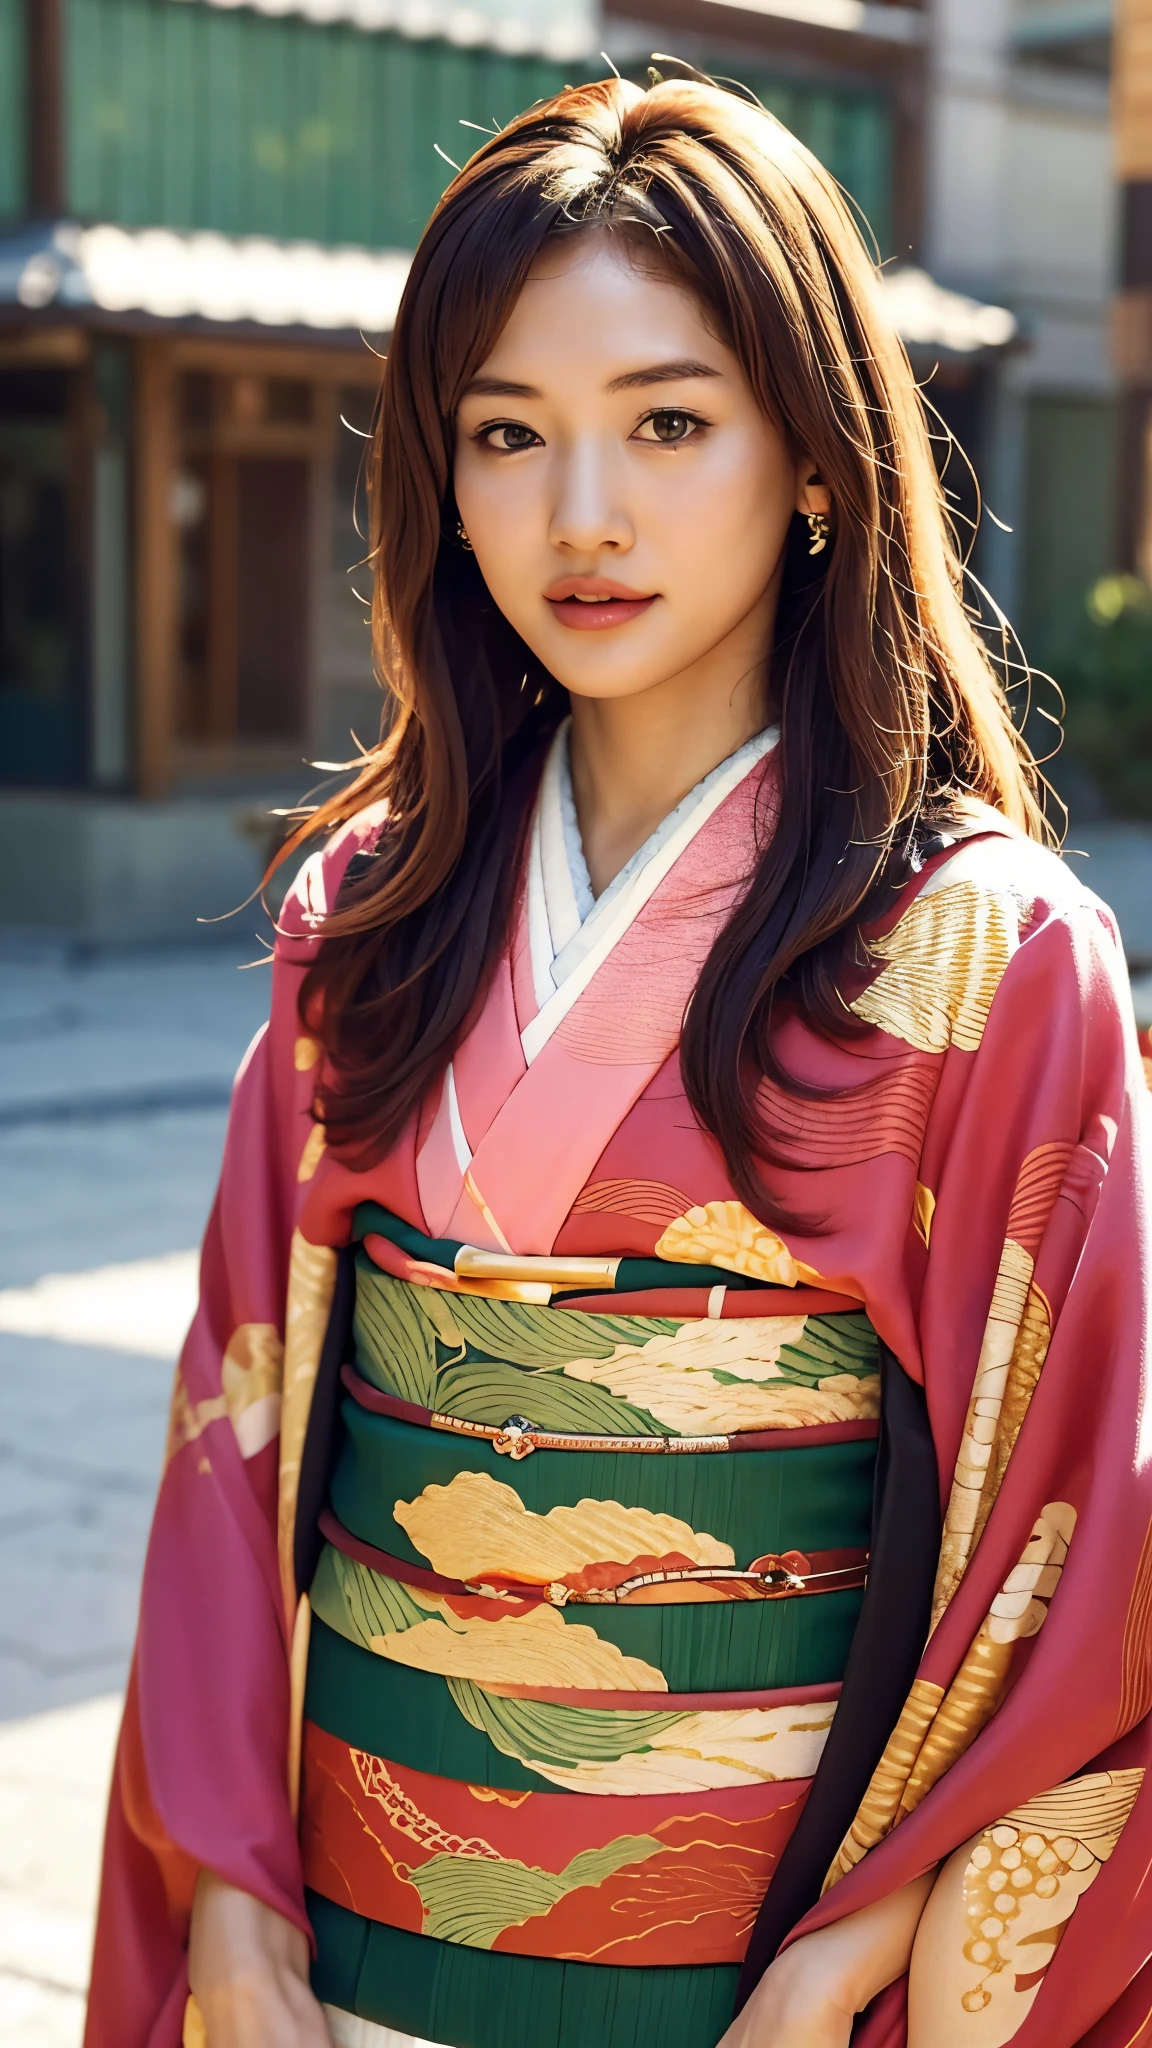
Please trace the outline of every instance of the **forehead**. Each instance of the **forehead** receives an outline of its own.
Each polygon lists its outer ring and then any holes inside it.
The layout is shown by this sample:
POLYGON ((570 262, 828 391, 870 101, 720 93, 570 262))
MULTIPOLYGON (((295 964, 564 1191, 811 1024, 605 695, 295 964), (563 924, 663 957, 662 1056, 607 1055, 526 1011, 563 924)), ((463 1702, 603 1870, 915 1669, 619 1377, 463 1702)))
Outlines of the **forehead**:
POLYGON ((735 364, 726 346, 708 329, 696 297, 678 283, 637 261, 627 244, 605 232, 558 237, 544 245, 483 370, 525 369, 531 357, 533 383, 553 382, 559 370, 570 376, 578 368, 603 371, 605 380, 636 363, 690 355, 724 372, 735 364))

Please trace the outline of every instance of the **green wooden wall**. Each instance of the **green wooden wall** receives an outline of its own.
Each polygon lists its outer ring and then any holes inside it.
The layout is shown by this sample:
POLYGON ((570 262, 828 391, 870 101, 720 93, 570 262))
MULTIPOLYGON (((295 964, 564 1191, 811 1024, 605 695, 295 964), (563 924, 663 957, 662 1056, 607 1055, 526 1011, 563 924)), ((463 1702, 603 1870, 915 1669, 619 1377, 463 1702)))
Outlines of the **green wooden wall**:
POLYGON ((0 218, 18 215, 23 209, 25 198, 25 63, 24 42, 25 0, 0 0, 0 218))
POLYGON ((479 139, 459 125, 462 118, 491 126, 561 87, 572 67, 306 21, 162 0, 68 0, 68 186, 70 207, 81 217, 381 246, 412 247, 450 174, 433 145, 461 162, 479 139))
MULTIPOLYGON (((461 162, 479 140, 460 120, 492 126, 591 70, 391 35, 171 0, 68 0, 68 187, 70 208, 81 217, 412 248, 449 175, 434 146, 461 162)), ((744 79, 852 191, 885 246, 890 206, 890 113, 883 95, 788 81, 750 70, 744 79)), ((0 0, 0 20, 21 8, 24 0, 0 0)))

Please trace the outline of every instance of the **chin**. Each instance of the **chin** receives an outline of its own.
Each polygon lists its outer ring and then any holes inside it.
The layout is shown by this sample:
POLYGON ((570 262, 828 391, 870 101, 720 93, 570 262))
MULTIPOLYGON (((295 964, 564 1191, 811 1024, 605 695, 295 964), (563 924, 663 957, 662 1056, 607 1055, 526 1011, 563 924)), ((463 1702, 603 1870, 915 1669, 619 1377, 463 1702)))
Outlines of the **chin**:
POLYGON ((640 669, 634 664, 629 664, 625 673, 590 673, 584 670, 578 674, 565 675, 556 669, 552 671, 572 696, 596 700, 614 700, 642 694, 666 679, 666 672, 662 667, 650 673, 647 668, 640 669))
POLYGON ((684 664, 672 647, 656 653, 627 638, 629 628, 621 627, 604 636, 614 644, 596 644, 582 660, 573 660, 571 648, 553 649, 551 659, 546 652, 541 655, 557 680, 573 695, 597 699, 616 699, 640 694, 662 683, 684 664))

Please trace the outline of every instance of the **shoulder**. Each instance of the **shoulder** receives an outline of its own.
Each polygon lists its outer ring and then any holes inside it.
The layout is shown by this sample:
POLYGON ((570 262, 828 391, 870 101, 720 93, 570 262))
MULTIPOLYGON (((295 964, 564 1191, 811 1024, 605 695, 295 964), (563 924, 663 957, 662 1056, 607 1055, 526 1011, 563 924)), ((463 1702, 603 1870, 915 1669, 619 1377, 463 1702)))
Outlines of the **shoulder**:
POLYGON ((908 908, 919 901, 922 921, 945 920, 963 930, 978 930, 991 922, 1001 923, 1017 944, 1025 944, 1053 921, 1104 933, 1110 944, 1119 945, 1119 932, 1113 912, 1089 887, 1074 867, 1058 853, 1008 828, 975 836, 951 848, 933 863, 911 895, 908 908))
POLYGON ((891 912, 865 934, 870 979, 850 1005, 858 1016, 923 1051, 977 1050, 992 1006, 1005 979, 1031 983, 1034 969, 1048 976, 1055 994, 1062 985, 1073 1000, 1084 982, 1085 962, 1098 961, 1108 981, 1122 979, 1124 963, 1115 917, 1063 859, 988 813, 968 836, 940 848, 901 892, 891 912))
POLYGON ((924 872, 905 909, 921 904, 919 916, 924 923, 947 923, 960 932, 977 936, 983 929, 1002 928, 1011 952, 1033 940, 1054 923, 1076 929, 1095 940, 1098 933, 1111 948, 1120 948, 1120 934, 1113 911, 1090 889, 1075 867, 1060 854, 996 820, 995 829, 979 832, 945 850, 924 872))
POLYGON ((380 803, 364 809, 334 831, 324 844, 303 863, 286 895, 277 922, 277 951, 288 951, 298 959, 302 945, 311 953, 318 943, 325 920, 334 909, 341 886, 360 861, 373 857, 387 820, 387 804, 380 803))

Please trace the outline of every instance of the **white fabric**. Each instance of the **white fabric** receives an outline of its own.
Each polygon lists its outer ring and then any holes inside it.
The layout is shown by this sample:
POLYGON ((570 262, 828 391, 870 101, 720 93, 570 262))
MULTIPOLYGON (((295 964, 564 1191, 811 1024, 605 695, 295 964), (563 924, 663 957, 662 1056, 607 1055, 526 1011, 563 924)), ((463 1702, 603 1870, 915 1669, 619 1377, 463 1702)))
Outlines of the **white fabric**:
POLYGON ((400 2031, 385 2027, 327 2004, 323 2008, 334 2048, 437 2048, 437 2044, 417 2040, 400 2031))
POLYGON ((528 868, 528 926, 533 982, 539 1010, 521 1035, 525 1056, 530 1064, 687 846, 728 795, 778 741, 778 727, 767 728, 710 771, 665 818, 596 900, 593 896, 576 817, 569 762, 569 720, 557 732, 547 760, 532 826, 528 868))
POLYGON ((453 1066, 450 1061, 447 1071, 445 1084, 447 1093, 450 1132, 457 1163, 462 1174, 466 1174, 471 1163, 472 1155, 464 1129, 460 1111, 453 1066))
MULTIPOLYGON (((558 822, 562 833, 564 854, 573 893, 577 916, 577 926, 582 925, 594 909, 596 900, 584 851, 576 807, 571 769, 570 720, 564 745, 557 751, 559 798, 558 822)), ((561 938, 559 950, 569 941, 561 938)), ((621 869, 620 879, 624 878, 627 869, 621 869)))
POLYGON ((533 982, 538 1010, 542 1010, 556 989, 553 964, 557 947, 579 929, 580 915, 574 895, 561 817, 559 764, 566 747, 567 720, 551 746, 545 765, 540 793, 532 823, 528 867, 528 925, 533 982))

